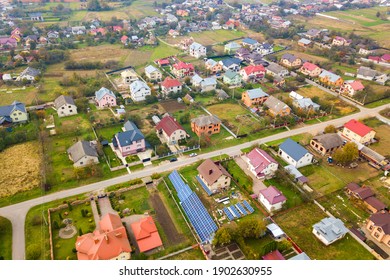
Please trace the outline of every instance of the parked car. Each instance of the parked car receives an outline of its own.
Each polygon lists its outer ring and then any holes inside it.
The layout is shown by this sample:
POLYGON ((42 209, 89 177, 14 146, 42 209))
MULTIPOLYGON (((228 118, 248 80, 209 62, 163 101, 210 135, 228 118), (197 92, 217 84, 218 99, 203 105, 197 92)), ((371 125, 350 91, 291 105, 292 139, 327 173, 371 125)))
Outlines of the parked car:
POLYGON ((190 157, 194 157, 197 156, 197 153, 192 153, 191 152, 190 157))
POLYGON ((170 162, 174 162, 178 160, 175 156, 174 158, 172 158, 171 157, 170 162))

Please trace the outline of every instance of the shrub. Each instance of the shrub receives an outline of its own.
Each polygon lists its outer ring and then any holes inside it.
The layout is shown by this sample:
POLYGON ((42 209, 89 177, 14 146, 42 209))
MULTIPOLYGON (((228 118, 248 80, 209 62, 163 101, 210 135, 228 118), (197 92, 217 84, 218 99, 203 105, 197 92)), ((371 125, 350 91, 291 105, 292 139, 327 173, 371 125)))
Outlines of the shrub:
POLYGON ((40 215, 35 215, 32 219, 32 225, 35 226, 42 225, 43 221, 42 216, 40 215))
POLYGON ((27 247, 26 254, 28 260, 36 260, 40 258, 42 252, 40 246, 37 244, 32 244, 27 247))

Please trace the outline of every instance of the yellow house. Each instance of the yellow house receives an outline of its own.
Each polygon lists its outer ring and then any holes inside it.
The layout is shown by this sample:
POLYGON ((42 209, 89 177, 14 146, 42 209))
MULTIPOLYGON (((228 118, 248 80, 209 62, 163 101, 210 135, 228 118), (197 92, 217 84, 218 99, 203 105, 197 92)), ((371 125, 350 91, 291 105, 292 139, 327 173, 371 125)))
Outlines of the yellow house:
POLYGON ((24 104, 20 102, 16 101, 15 101, 10 105, 4 106, 0 106, 0 125, 6 124, 9 123, 18 123, 27 122, 28 120, 28 114, 24 104))
POLYGON ((376 213, 371 216, 368 220, 366 228, 370 233, 371 236, 379 242, 383 243, 390 248, 390 213, 386 212, 382 213, 376 213))
POLYGON ((326 70, 323 70, 321 74, 319 75, 319 79, 321 83, 326 84, 330 86, 337 87, 339 87, 343 85, 344 81, 341 77, 333 73, 326 70))
POLYGON ((352 141, 354 141, 362 144, 370 142, 374 139, 376 133, 373 129, 354 119, 353 119, 345 123, 342 134, 344 137, 352 141))

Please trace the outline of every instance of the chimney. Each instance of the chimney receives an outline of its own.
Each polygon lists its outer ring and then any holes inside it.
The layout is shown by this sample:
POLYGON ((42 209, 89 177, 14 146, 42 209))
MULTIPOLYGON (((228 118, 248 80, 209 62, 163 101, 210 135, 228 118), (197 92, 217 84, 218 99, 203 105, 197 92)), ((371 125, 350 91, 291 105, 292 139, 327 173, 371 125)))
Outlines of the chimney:
POLYGON ((209 175, 210 175, 214 172, 213 171, 211 168, 209 171, 209 175))
POLYGON ((108 244, 108 237, 106 233, 104 234, 104 238, 108 244))

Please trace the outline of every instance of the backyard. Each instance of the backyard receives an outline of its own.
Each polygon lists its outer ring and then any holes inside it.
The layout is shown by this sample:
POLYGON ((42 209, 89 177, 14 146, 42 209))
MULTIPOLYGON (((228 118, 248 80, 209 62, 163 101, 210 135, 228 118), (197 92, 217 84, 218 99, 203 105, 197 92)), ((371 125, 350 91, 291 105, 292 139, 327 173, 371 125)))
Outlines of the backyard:
POLYGON ((312 203, 305 203, 298 207, 281 213, 274 216, 276 222, 311 259, 322 260, 371 260, 375 258, 367 250, 348 234, 342 239, 328 246, 326 246, 318 240, 312 232, 312 226, 327 216, 322 212, 319 207, 312 203))

